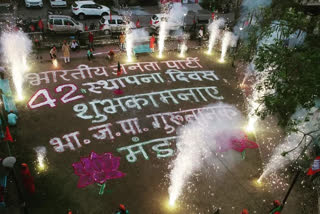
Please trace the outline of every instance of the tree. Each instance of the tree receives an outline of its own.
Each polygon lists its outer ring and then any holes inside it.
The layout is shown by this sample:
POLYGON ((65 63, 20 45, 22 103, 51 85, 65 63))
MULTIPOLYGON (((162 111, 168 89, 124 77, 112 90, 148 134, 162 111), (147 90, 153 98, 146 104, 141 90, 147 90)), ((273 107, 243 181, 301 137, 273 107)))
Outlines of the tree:
POLYGON ((248 27, 247 31, 248 35, 248 39, 243 42, 239 49, 238 57, 248 62, 254 60, 257 72, 267 72, 267 77, 262 84, 255 89, 260 91, 263 87, 274 93, 265 94, 261 99, 266 108, 261 109, 256 113, 263 119, 269 115, 276 115, 279 120, 279 124, 284 127, 291 124, 290 118, 298 106, 308 109, 315 105, 315 99, 320 97, 320 51, 319 34, 312 33, 319 27, 319 16, 311 16, 305 13, 301 5, 285 1, 281 3, 274 4, 269 8, 260 10, 259 17, 256 17, 256 23, 248 27), (293 47, 288 47, 288 39, 294 35, 299 36, 305 32, 307 33, 304 44, 293 47), (277 30, 278 36, 273 44, 258 45, 260 40, 271 35, 277 30))

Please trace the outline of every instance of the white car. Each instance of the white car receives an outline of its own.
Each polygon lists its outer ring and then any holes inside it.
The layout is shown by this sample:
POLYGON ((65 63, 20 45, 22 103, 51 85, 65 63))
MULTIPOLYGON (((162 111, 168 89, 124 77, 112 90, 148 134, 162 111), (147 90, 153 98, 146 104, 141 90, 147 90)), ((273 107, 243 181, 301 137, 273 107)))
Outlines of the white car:
MULTIPOLYGON (((99 22, 101 28, 99 28, 105 32, 105 34, 124 32, 126 29, 127 23, 124 21, 122 16, 114 15, 113 14, 110 20, 110 16, 103 16, 99 22)), ((130 25, 130 29, 135 28, 135 26, 133 22, 130 22, 129 27, 130 25)))
POLYGON ((168 23, 166 27, 167 27, 168 30, 173 31, 178 30, 182 28, 183 28, 183 24, 180 24, 174 21, 168 22, 168 15, 166 14, 156 14, 152 16, 151 21, 151 28, 158 31, 160 27, 160 22, 163 21, 167 22, 168 23))
POLYGON ((38 7, 42 8, 43 6, 43 1, 41 0, 25 0, 25 4, 27 8, 34 7, 38 7))
POLYGON ((50 0, 50 6, 53 7, 67 7, 67 3, 66 0, 50 0))
POLYGON ((101 5, 94 3, 96 2, 90 1, 75 1, 72 5, 72 13, 76 16, 81 20, 82 20, 86 17, 84 16, 106 16, 110 14, 110 10, 108 7, 101 5))

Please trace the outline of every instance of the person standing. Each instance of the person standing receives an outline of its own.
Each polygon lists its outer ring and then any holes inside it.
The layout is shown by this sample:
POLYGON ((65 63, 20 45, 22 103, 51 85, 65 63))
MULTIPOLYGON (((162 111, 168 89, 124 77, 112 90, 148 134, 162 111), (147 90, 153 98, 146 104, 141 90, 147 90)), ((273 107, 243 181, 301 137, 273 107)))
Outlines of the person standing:
POLYGON ((198 33, 199 45, 201 48, 202 44, 203 36, 204 34, 203 27, 201 27, 198 33))
POLYGON ((66 41, 64 41, 64 44, 62 46, 62 50, 64 57, 64 61, 65 63, 70 62, 70 48, 66 41))
POLYGON ((95 50, 94 49, 94 36, 92 32, 89 32, 88 38, 89 42, 89 49, 95 50))
POLYGON ((149 46, 153 54, 154 51, 155 39, 155 38, 154 34, 152 34, 152 36, 150 40, 150 45, 149 46))
POLYGON ((53 60, 56 60, 56 48, 54 45, 50 51, 50 57, 53 63, 53 60))
POLYGON ((26 163, 22 163, 21 166, 21 176, 23 185, 27 192, 32 194, 35 193, 35 188, 34 179, 30 172, 28 165, 26 163))
POLYGON ((87 53, 87 57, 90 62, 93 58, 93 50, 92 49, 88 49, 87 53))
POLYGON ((137 18, 136 24, 136 28, 141 28, 140 24, 140 20, 138 19, 137 18))
POLYGON ((123 33, 122 31, 119 37, 120 47, 120 51, 124 51, 125 37, 124 31, 123 33))
POLYGON ((17 123, 18 116, 11 110, 9 114, 8 115, 8 124, 11 126, 15 126, 17 123))
POLYGON ((39 30, 42 32, 44 32, 44 27, 42 19, 39 17, 38 26, 39 30))

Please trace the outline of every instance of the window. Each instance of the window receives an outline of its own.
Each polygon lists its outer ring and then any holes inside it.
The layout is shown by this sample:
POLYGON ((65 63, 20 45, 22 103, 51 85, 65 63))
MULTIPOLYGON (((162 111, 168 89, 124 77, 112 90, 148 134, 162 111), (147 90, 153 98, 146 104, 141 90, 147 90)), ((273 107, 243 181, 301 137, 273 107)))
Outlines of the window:
POLYGON ((94 4, 90 6, 92 7, 91 8, 95 9, 99 9, 99 5, 94 4))
POLYGON ((81 8, 90 9, 92 8, 92 5, 82 5, 81 8))
POLYGON ((64 25, 70 26, 74 26, 74 23, 70 20, 66 20, 65 18, 64 23, 64 25))
POLYGON ((62 20, 63 19, 54 19, 54 25, 63 25, 62 20))
POLYGON ((75 23, 77 25, 79 25, 79 21, 78 23, 75 19, 71 18, 71 22, 72 20, 74 24, 75 23))
POLYGON ((158 16, 154 15, 152 17, 153 20, 158 20, 158 16))
POLYGON ((116 24, 115 20, 114 19, 112 20, 108 20, 108 23, 111 24, 116 24))
POLYGON ((117 23, 120 25, 124 23, 123 20, 119 19, 118 18, 117 23))
POLYGON ((49 19, 49 24, 53 24, 53 19, 49 19))

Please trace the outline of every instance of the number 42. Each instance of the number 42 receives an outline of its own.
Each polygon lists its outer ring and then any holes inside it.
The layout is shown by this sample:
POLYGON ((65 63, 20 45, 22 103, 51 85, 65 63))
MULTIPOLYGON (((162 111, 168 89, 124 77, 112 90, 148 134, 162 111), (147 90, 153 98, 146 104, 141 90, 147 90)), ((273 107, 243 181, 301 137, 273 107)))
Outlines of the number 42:
MULTIPOLYGON (((31 109, 35 109, 44 106, 48 105, 52 108, 56 107, 56 102, 57 100, 51 97, 50 94, 47 89, 40 89, 32 96, 28 103, 28 107, 31 109), (35 104, 35 101, 40 97, 41 97, 45 100, 35 104)), ((64 91, 64 89, 71 89, 65 93, 60 99, 63 104, 68 103, 76 100, 81 99, 85 96, 81 95, 72 96, 78 89, 76 85, 72 84, 65 84, 59 86, 55 88, 55 93, 59 93, 64 91)))

